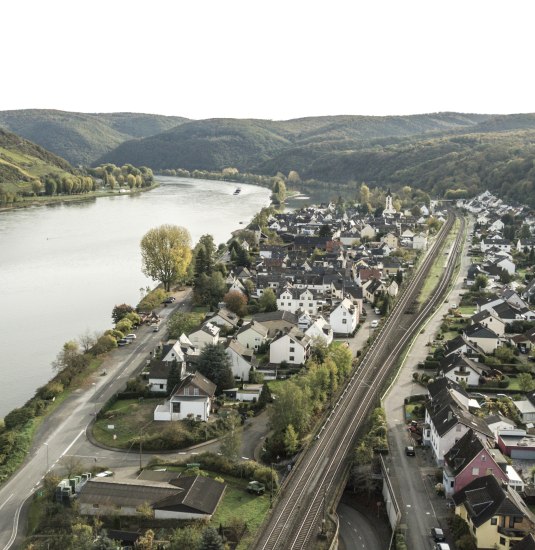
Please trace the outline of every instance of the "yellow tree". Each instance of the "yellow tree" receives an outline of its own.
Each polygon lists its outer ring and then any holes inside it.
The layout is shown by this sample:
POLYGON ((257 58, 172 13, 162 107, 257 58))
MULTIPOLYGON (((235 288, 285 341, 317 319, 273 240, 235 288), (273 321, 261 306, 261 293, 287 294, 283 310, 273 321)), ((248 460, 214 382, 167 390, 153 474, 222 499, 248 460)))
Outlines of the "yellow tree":
POLYGON ((168 292, 172 283, 176 282, 185 275, 192 258, 191 243, 191 236, 186 228, 169 224, 165 224, 159 227, 151 229, 145 234, 141 241, 142 271, 147 276, 162 283, 168 292))

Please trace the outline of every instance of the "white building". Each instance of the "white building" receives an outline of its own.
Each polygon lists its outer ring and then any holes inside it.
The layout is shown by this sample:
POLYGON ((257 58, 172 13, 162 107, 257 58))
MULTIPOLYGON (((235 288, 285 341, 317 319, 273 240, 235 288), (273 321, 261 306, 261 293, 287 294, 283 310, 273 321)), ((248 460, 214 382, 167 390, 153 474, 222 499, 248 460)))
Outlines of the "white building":
POLYGON ((242 344, 246 348, 256 350, 264 343, 267 341, 268 331, 267 327, 256 321, 251 321, 251 323, 242 326, 236 335, 236 340, 242 344))
POLYGON ((254 349, 245 347, 237 340, 233 339, 229 343, 226 349, 226 353, 230 360, 232 372, 235 379, 238 379, 247 382, 249 379, 250 372, 252 365, 254 354, 254 349))
POLYGON ((218 343, 220 328, 212 323, 208 322, 188 336, 191 343, 196 347, 202 350, 206 345, 210 344, 214 345, 218 343))
POLYGON ((296 328, 292 328, 289 332, 282 334, 274 339, 270 345, 270 363, 277 364, 284 362, 295 365, 304 364, 310 354, 311 341, 309 337, 301 332, 296 328))
POLYGON ((171 421, 182 420, 188 418, 192 418, 203 421, 207 421, 210 415, 212 403, 215 393, 216 385, 201 375, 196 372, 185 377, 175 391, 172 396, 161 405, 157 406, 154 412, 154 421, 171 421))
POLYGON ((358 314, 358 310, 349 299, 344 298, 340 303, 330 314, 329 319, 329 323, 334 333, 337 334, 349 335, 353 333, 357 327, 359 315, 358 314))

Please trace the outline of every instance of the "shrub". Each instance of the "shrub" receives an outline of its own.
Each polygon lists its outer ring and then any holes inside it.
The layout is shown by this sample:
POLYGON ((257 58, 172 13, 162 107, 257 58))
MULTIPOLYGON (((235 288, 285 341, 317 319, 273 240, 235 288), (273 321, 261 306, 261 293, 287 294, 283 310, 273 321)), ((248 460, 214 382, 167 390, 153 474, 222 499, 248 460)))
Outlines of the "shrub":
POLYGON ((96 356, 101 354, 106 353, 117 347, 117 342, 115 338, 110 334, 105 334, 100 336, 95 344, 91 349, 91 353, 96 356))
POLYGON ((128 333, 132 330, 133 326, 132 322, 128 319, 127 318, 123 318, 122 320, 118 322, 115 328, 119 331, 123 333, 128 333))
POLYGON ((63 385, 56 381, 49 381, 46 385, 42 387, 37 390, 36 395, 42 399, 46 400, 50 400, 56 397, 62 393, 64 389, 63 385))
POLYGON ((9 430, 19 427, 23 426, 30 420, 35 416, 34 412, 31 408, 24 406, 26 407, 18 408, 14 409, 6 415, 4 419, 5 427, 9 430))

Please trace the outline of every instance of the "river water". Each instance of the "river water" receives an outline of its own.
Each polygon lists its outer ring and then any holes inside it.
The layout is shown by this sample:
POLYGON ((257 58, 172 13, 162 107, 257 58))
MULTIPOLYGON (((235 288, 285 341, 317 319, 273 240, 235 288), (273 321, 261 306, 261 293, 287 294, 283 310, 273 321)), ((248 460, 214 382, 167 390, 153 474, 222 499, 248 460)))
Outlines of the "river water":
POLYGON ((122 303, 138 304, 141 289, 157 284, 141 274, 140 241, 147 230, 165 223, 180 225, 188 228, 194 244, 202 234, 213 234, 216 244, 228 240, 233 230, 243 227, 261 208, 269 204, 269 189, 241 184, 241 193, 234 197, 235 183, 171 177, 157 177, 162 186, 141 194, 101 198, 91 201, 0 212, 0 385, 0 418, 29 399, 38 387, 46 383, 53 374, 51 364, 64 342, 78 337, 87 331, 102 331, 112 327, 111 312, 114 305, 122 303))

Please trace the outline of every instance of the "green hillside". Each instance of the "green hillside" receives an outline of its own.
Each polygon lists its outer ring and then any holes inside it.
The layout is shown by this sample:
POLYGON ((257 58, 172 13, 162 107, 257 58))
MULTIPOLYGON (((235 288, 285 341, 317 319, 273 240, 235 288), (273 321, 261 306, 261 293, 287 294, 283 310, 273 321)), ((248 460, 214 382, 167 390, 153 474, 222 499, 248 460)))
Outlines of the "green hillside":
POLYGON ((49 174, 63 175, 72 172, 72 168, 69 163, 41 147, 14 134, 0 129, 0 184, 6 186, 22 186, 49 174))
POLYGON ((97 159, 127 140, 145 137, 165 131, 187 120, 180 117, 168 117, 157 115, 126 113, 96 114, 75 113, 52 110, 29 109, 24 110, 0 111, 0 126, 40 145, 50 151, 66 159, 74 165, 93 165, 97 159))

